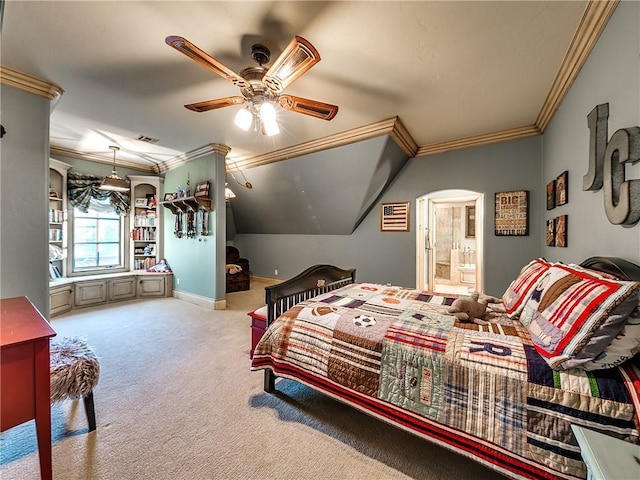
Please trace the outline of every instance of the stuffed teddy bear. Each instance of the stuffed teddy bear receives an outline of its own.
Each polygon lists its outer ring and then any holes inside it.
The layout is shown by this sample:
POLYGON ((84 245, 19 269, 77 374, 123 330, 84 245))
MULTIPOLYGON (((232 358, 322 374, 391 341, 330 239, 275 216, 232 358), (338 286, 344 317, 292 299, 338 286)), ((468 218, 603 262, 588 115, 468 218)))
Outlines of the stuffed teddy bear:
POLYGON ((502 299, 479 293, 480 292, 473 292, 472 296, 460 296, 448 307, 447 312, 453 314, 459 321, 470 322, 472 321, 477 324, 486 325, 490 322, 482 319, 485 314, 490 303, 501 303, 502 299))

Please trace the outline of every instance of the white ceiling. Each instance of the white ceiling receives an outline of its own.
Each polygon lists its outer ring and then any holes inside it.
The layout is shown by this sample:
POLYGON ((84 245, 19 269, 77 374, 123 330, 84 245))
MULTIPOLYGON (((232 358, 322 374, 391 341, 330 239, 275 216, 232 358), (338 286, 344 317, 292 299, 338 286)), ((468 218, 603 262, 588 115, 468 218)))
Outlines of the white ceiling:
POLYGON ((230 146, 229 160, 238 160, 309 142, 388 119, 398 117, 418 147, 534 125, 543 107, 587 7, 587 1, 437 1, 384 2, 360 1, 317 2, 113 1, 8 1, 5 7, 0 58, 2 65, 61 86, 64 92, 51 114, 51 146, 112 159, 108 146, 114 143, 123 147, 117 158, 150 166, 212 143, 230 146), (239 130, 232 122, 238 106, 198 114, 184 108, 183 104, 240 94, 237 88, 164 43, 167 35, 183 36, 236 72, 253 64, 249 50, 253 43, 264 43, 272 50, 272 62, 295 35, 303 36, 317 48, 323 60, 286 89, 286 93, 339 105, 338 115, 330 122, 287 111, 278 112, 282 133, 274 138, 239 130), (160 140, 155 146, 134 139, 143 134, 160 140))

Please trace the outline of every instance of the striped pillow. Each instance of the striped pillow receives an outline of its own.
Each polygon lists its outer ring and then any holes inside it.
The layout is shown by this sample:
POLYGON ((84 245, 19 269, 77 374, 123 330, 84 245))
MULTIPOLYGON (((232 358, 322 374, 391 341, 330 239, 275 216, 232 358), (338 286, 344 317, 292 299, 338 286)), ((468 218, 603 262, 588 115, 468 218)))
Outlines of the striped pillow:
POLYGON ((550 268, 550 264, 542 258, 539 258, 530 262, 521 270, 516 278, 511 283, 503 295, 504 306, 507 314, 512 318, 517 318, 522 311, 526 302, 529 298, 537 283, 540 277, 550 268))
POLYGON ((521 315, 521 320, 527 327, 536 349, 552 368, 560 370, 576 367, 591 360, 602 353, 624 326, 626 320, 637 305, 640 283, 610 279, 584 269, 561 264, 554 264, 539 279, 526 303, 521 315))

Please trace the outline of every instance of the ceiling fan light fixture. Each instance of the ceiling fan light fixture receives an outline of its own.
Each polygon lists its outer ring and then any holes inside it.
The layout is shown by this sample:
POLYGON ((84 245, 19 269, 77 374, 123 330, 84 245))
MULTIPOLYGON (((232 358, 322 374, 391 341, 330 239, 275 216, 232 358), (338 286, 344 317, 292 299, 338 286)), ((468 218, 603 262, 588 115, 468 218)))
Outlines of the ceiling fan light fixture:
POLYGON ((280 130, 276 118, 276 112, 272 103, 265 102, 261 104, 259 112, 262 125, 267 136, 271 136, 279 134, 280 130))
POLYGON ((113 169, 112 174, 104 178, 102 183, 98 189, 102 190, 120 192, 124 192, 129 191, 129 186, 127 181, 118 176, 116 169, 116 152, 121 149, 116 146, 108 146, 114 152, 113 163, 113 169))
POLYGON ((245 131, 248 131, 251 126, 253 122, 253 114, 246 108, 241 108, 237 113, 234 121, 235 125, 245 131))

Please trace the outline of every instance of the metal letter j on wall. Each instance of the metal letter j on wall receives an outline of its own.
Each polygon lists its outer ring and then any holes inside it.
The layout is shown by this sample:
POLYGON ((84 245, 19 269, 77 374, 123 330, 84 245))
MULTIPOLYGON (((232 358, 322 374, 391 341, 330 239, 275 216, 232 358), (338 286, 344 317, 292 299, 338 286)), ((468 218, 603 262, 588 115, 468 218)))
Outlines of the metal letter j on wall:
POLYGON ((625 163, 634 164, 640 160, 640 127, 623 128, 616 131, 607 143, 609 107, 608 103, 596 106, 587 116, 590 133, 589 154, 589 170, 583 177, 583 191, 604 189, 604 203, 606 215, 611 223, 617 225, 633 225, 640 220, 640 179, 625 180, 625 163))

